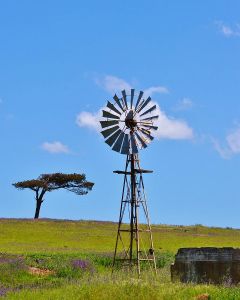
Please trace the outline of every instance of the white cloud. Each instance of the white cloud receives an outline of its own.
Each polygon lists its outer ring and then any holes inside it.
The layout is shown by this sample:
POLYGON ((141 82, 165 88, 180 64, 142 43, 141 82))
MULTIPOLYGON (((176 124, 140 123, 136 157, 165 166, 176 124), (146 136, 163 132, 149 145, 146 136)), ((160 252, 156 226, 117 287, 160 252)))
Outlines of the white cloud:
POLYGON ((229 37, 230 36, 234 35, 234 31, 229 27, 225 25, 222 25, 221 27, 221 31, 224 35, 229 37))
MULTIPOLYGON (((156 103, 157 107, 156 114, 158 114, 159 118, 156 123, 159 128, 154 135, 159 139, 173 139, 177 140, 184 139, 192 139, 194 135, 193 130, 185 121, 173 118, 166 115, 166 113, 161 110, 160 106, 156 103)), ((101 118, 102 110, 101 108, 98 112, 93 113, 84 111, 79 113, 77 116, 76 122, 79 127, 84 127, 98 132, 102 131, 99 122, 101 118)), ((129 90, 131 87, 131 85, 122 79, 112 76, 108 75, 100 79, 96 79, 97 84, 103 88, 110 93, 113 94, 120 91, 124 89, 129 90)), ((161 86, 156 86, 148 88, 144 92, 145 96, 150 96, 156 93, 169 93, 168 88, 161 86)), ((185 106, 190 105, 189 99, 185 99, 185 106)))
POLYGON ((89 129, 92 129, 96 131, 100 131, 100 123, 99 123, 101 116, 101 108, 97 113, 93 113, 84 111, 79 113, 77 116, 76 122, 79 127, 85 127, 89 129))
POLYGON ((159 116, 158 120, 156 122, 156 126, 158 126, 158 129, 155 134, 158 139, 173 139, 177 140, 192 139, 194 136, 193 129, 183 120, 175 119, 166 115, 161 109, 157 103, 154 103, 157 105, 157 109, 156 114, 160 115, 159 116))
POLYGON ((180 100, 174 108, 174 110, 178 111, 182 111, 191 109, 192 108, 194 104, 192 100, 188 98, 182 98, 184 99, 180 100))
POLYGON ((230 158, 232 153, 231 153, 230 149, 226 146, 221 146, 218 140, 214 138, 211 139, 215 150, 217 151, 222 158, 226 159, 230 158))
MULTIPOLYGON (((193 130, 185 121, 168 117, 161 109, 157 103, 153 103, 157 105, 157 109, 155 112, 159 115, 159 119, 156 122, 156 124, 159 128, 155 133, 156 138, 161 139, 170 139, 179 140, 188 139, 192 139, 194 135, 193 130)), ((101 129, 99 122, 101 118, 101 108, 97 113, 81 112, 77 117, 76 121, 79 127, 83 127, 94 130, 99 133, 101 129)))
POLYGON ((121 91, 125 89, 125 90, 129 91, 131 89, 131 85, 124 80, 115 76, 109 75, 107 75, 101 78, 95 78, 95 82, 101 87, 111 94, 114 94, 121 91))
POLYGON ((238 126, 238 127, 234 129, 226 136, 225 141, 225 145, 223 146, 220 144, 218 140, 214 139, 212 139, 213 144, 215 149, 220 155, 222 158, 227 159, 231 158, 234 155, 240 154, 240 126, 238 126))
POLYGON ((231 150, 233 154, 239 154, 240 152, 240 127, 239 127, 233 131, 228 135, 226 139, 229 147, 231 150))
POLYGON ((50 153, 56 154, 57 153, 66 153, 64 154, 70 153, 70 151, 68 147, 68 146, 65 145, 58 141, 50 143, 48 142, 44 142, 41 147, 42 147, 42 149, 50 153))
POLYGON ((240 37, 240 25, 238 24, 233 25, 235 26, 231 26, 227 25, 220 21, 221 22, 216 22, 216 23, 218 27, 220 32, 226 37, 231 37, 236 36, 240 37))
POLYGON ((155 87, 151 87, 145 90, 144 93, 146 96, 150 96, 150 98, 153 94, 157 93, 164 94, 168 94, 169 92, 169 91, 166 87, 162 86, 153 86, 155 87))
MULTIPOLYGON (((96 84, 108 92, 112 95, 116 93, 118 93, 125 89, 128 93, 132 87, 132 85, 124 80, 124 79, 114 76, 110 75, 105 75, 107 76, 99 77, 95 78, 95 82, 98 83, 96 84)), ((144 92, 145 96, 151 96, 156 93, 165 94, 169 93, 169 91, 166 87, 162 86, 152 86, 154 87, 147 88, 144 92)))

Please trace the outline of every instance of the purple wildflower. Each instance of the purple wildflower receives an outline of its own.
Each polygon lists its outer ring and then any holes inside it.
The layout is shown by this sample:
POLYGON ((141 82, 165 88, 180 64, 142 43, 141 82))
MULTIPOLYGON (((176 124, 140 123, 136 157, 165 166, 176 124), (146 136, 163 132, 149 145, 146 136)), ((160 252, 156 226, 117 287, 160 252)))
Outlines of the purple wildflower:
POLYGON ((90 266, 89 262, 84 260, 76 259, 77 260, 73 260, 72 263, 72 267, 76 269, 87 270, 88 270, 90 266))
POLYGON ((8 291, 9 290, 3 287, 0 287, 0 297, 1 297, 5 296, 8 291))
POLYGON ((20 256, 12 255, 0 254, 0 265, 5 264, 6 264, 12 267, 19 269, 25 269, 25 262, 24 258, 20 256))
POLYGON ((20 264, 24 263, 24 258, 20 256, 10 255, 0 254, 0 264, 16 264, 14 263, 20 264))

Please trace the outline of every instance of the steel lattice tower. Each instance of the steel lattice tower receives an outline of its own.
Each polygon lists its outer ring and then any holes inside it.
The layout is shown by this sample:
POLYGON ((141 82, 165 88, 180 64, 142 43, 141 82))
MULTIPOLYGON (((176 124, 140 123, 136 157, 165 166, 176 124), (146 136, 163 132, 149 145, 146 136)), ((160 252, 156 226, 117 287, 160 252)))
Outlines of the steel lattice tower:
POLYGON ((154 125, 154 121, 158 119, 158 115, 151 115, 156 109, 156 105, 153 105, 150 97, 144 99, 142 90, 139 94, 135 106, 134 103, 134 97, 135 91, 131 88, 131 92, 128 96, 125 90, 122 91, 122 96, 120 99, 116 94, 113 98, 116 103, 113 104, 108 101, 106 109, 102 111, 104 120, 100 121, 103 130, 102 135, 106 138, 105 142, 115 151, 126 155, 126 163, 124 171, 113 171, 124 176, 119 218, 116 243, 114 252, 113 267, 120 261, 124 265, 132 269, 136 266, 138 274, 140 275, 142 264, 149 264, 156 272, 156 261, 154 252, 152 232, 144 187, 143 174, 152 173, 152 171, 141 169, 139 159, 138 150, 146 147, 153 139, 151 132, 159 129, 154 125))

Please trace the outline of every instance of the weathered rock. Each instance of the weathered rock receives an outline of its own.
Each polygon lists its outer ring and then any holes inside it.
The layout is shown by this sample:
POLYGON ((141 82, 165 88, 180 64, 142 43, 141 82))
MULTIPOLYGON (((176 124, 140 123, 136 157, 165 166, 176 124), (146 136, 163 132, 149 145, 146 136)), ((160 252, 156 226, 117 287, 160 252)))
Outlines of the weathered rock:
POLYGON ((224 248, 217 248, 210 247, 206 248, 183 248, 179 249, 177 254, 175 258, 175 263, 171 267, 171 277, 173 282, 178 281, 185 283, 201 283, 224 284, 236 284, 240 282, 240 249, 236 249, 228 247, 224 248))

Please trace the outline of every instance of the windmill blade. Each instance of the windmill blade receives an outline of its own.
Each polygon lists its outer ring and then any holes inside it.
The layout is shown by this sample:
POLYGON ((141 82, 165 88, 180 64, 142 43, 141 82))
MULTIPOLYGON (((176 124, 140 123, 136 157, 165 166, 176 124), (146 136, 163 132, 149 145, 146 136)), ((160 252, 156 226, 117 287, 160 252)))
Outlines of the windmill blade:
POLYGON ((103 129, 104 128, 109 127, 115 125, 119 123, 119 121, 115 120, 109 121, 111 120, 107 121, 100 121, 100 123, 103 129))
POLYGON ((126 108, 127 109, 128 109, 127 100, 126 91, 124 90, 123 89, 122 93, 124 104, 126 108))
POLYGON ((142 146, 142 148, 146 148, 147 146, 147 145, 140 135, 136 132, 135 131, 136 138, 137 136, 138 142, 139 140, 142 146))
POLYGON ((160 117, 157 115, 154 116, 142 119, 141 120, 141 121, 148 120, 149 121, 156 120, 160 117))
POLYGON ((144 94, 143 91, 140 91, 139 94, 135 107, 135 110, 137 110, 138 106, 143 95, 144 94))
POLYGON ((156 110, 157 106, 155 105, 153 106, 149 109, 140 115, 140 117, 141 117, 155 110, 156 110))
POLYGON ((106 138, 112 134, 119 129, 119 126, 118 125, 107 129, 103 131, 101 131, 101 133, 104 137, 105 138, 106 138))
POLYGON ((139 128, 138 134, 143 141, 146 145, 147 147, 149 143, 150 144, 152 140, 150 138, 147 134, 146 132, 146 134, 142 133, 142 132, 139 128))
POLYGON ((150 132, 142 128, 139 128, 139 129, 143 134, 143 135, 147 137, 148 139, 153 140, 154 138, 150 133, 150 132))
POLYGON ((131 134, 130 140, 131 138, 131 143, 132 153, 134 154, 138 153, 138 150, 136 141, 133 134, 131 134))
POLYGON ((112 149, 113 150, 117 152, 121 152, 120 151, 124 137, 124 132, 121 132, 112 149))
POLYGON ((125 134, 124 137, 124 138, 121 150, 121 154, 129 154, 130 143, 129 140, 129 134, 125 134))
POLYGON ((149 102, 151 101, 151 97, 148 97, 147 99, 141 106, 138 110, 138 113, 140 113, 144 107, 146 107, 149 102))
POLYGON ((106 140, 105 139, 105 143, 106 143, 110 146, 112 146, 115 142, 122 131, 120 129, 118 130, 106 140))
POLYGON ((113 114, 107 111, 103 110, 102 113, 103 111, 103 117, 114 119, 120 119, 120 117, 113 114))
POLYGON ((133 89, 131 89, 131 110, 133 105, 134 94, 135 90, 133 89))
POLYGON ((113 98, 119 107, 122 111, 123 113, 124 111, 124 109, 120 101, 120 100, 116 94, 115 94, 113 98))
POLYGON ((143 127, 155 130, 156 132, 158 129, 158 127, 157 126, 147 125, 142 125, 143 127))
POLYGON ((116 109, 114 105, 108 101, 107 106, 109 108, 115 112, 116 113, 120 115, 121 115, 121 112, 120 111, 116 109))

